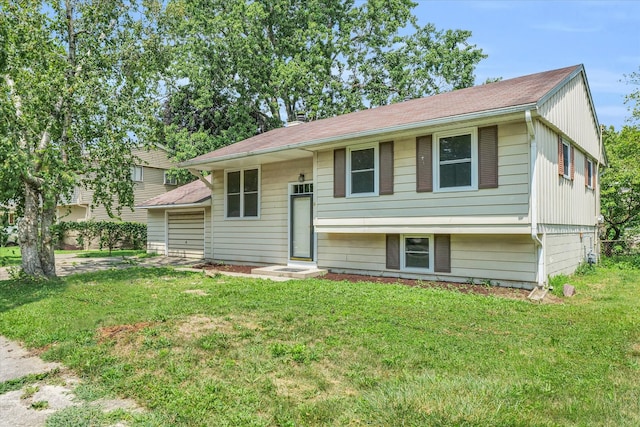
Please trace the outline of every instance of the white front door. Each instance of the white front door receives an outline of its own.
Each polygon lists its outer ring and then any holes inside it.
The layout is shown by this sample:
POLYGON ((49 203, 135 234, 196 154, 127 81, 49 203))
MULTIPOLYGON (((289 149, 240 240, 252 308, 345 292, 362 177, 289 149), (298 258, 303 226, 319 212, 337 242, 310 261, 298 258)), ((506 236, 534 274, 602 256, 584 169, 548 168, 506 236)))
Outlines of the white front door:
POLYGON ((293 184, 290 199, 289 232, 290 238, 290 260, 295 261, 314 261, 314 248, 313 213, 313 184, 293 184))

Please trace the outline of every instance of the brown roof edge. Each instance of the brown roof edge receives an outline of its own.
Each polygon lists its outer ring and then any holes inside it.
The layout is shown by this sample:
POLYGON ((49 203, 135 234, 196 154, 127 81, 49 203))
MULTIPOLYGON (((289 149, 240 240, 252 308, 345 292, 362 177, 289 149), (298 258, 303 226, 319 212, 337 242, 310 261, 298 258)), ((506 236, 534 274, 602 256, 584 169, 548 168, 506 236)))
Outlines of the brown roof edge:
POLYGON ((331 117, 286 128, 280 128, 246 139, 178 164, 179 167, 189 167, 249 156, 306 147, 349 139, 442 124, 457 121, 477 119, 535 109, 551 94, 556 92, 573 77, 585 69, 581 64, 569 67, 537 73, 407 101, 331 117))

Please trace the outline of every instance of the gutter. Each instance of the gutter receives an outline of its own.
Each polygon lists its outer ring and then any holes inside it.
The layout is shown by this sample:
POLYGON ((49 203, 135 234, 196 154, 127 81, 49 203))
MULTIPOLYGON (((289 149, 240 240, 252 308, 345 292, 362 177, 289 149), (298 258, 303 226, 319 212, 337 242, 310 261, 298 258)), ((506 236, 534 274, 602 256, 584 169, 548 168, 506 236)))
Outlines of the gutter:
POLYGON ((258 155, 268 154, 285 150, 298 149, 331 142, 338 142, 351 139, 366 137, 395 132, 408 131, 425 127, 450 123, 454 121, 465 121, 482 119, 500 115, 519 113, 537 107, 536 103, 521 105, 454 116, 450 116, 405 124, 350 133, 292 144, 261 150, 233 154, 219 157, 197 160, 188 160, 175 165, 180 168, 190 168, 194 166, 213 163, 258 155))
POLYGON ((163 205, 141 206, 135 206, 136 209, 157 209, 184 208, 201 207, 205 207, 210 206, 210 197, 207 200, 200 202, 185 204, 167 204, 163 205))
POLYGON ((528 108, 525 112, 525 118, 530 142, 531 182, 530 198, 531 220, 531 237, 537 248, 537 281, 538 287, 543 287, 545 282, 544 261, 544 248, 542 240, 538 237, 538 221, 537 217, 538 213, 537 178, 536 169, 537 171, 537 144, 535 136, 535 130, 532 119, 531 112, 528 108))

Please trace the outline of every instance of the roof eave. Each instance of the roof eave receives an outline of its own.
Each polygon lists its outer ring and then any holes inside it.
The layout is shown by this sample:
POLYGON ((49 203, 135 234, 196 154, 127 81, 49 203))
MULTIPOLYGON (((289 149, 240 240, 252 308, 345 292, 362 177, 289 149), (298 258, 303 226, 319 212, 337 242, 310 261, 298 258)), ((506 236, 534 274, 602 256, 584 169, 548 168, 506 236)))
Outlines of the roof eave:
POLYGON ((160 205, 142 206, 144 205, 135 206, 135 208, 142 209, 158 209, 181 208, 204 207, 210 206, 210 197, 200 202, 185 204, 168 204, 160 205))
POLYGON ((466 121, 483 119, 489 117, 516 113, 531 109, 536 109, 538 104, 536 101, 531 103, 478 112, 427 120, 423 121, 400 125, 374 129, 365 131, 349 133, 337 136, 318 139, 261 150, 249 152, 240 153, 208 159, 202 159, 197 161, 189 160, 177 164, 178 167, 184 168, 227 161, 251 156, 267 154, 285 150, 300 149, 332 142, 338 142, 350 139, 360 138, 373 136, 379 134, 406 131, 432 126, 442 125, 459 121, 466 121))

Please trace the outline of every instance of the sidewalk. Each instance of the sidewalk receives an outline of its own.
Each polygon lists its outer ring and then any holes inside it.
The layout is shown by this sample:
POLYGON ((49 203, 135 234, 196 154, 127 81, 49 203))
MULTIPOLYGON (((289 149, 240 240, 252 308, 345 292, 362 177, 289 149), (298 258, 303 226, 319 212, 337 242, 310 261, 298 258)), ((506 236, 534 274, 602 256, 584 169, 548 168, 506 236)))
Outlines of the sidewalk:
MULTIPOLYGON (((110 269, 115 268, 127 268, 135 266, 160 267, 166 266, 179 267, 187 267, 195 265, 200 261, 182 258, 172 258, 161 256, 150 257, 146 258, 114 256, 115 257, 101 257, 85 258, 79 257, 74 253, 55 254, 56 266, 56 272, 58 276, 66 276, 72 274, 83 273, 110 269)), ((11 267, 0 267, 0 280, 6 280, 10 278, 9 271, 11 267)))
MULTIPOLYGON (((54 379, 47 382, 47 378, 42 380, 30 381, 19 389, 0 394, 0 427, 37 427, 44 426, 47 418, 56 412, 72 406, 88 405, 76 399, 73 391, 80 382, 78 378, 66 371, 61 364, 44 362, 38 357, 31 355, 17 343, 0 336, 0 383, 12 380, 16 380, 27 376, 50 373, 54 379)), ((141 410, 133 400, 114 399, 116 400, 100 400, 91 402, 91 406, 103 411, 108 412, 118 409, 135 412, 141 410)), ((122 427, 126 424, 118 423, 112 427, 122 427)))

